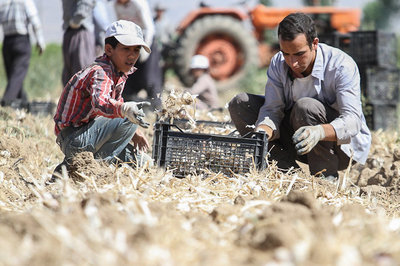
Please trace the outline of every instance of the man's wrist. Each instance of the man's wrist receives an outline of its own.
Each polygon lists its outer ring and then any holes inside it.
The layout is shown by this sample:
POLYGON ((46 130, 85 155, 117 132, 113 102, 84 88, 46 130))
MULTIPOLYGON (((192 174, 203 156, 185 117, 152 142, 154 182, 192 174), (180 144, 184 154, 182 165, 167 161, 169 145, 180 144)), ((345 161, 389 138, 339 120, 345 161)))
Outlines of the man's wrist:
POLYGON ((270 127, 266 125, 259 125, 256 129, 257 132, 266 132, 264 133, 268 136, 267 137, 269 141, 272 137, 273 135, 273 129, 270 127))

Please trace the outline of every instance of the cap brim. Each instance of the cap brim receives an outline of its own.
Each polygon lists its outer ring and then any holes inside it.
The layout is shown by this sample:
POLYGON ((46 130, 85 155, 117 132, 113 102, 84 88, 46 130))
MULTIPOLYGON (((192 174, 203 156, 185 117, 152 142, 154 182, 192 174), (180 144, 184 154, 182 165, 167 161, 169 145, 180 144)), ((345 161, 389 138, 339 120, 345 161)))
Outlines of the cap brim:
POLYGON ((135 36, 129 35, 119 35, 117 36, 113 36, 122 44, 128 46, 134 46, 138 45, 142 46, 147 53, 151 53, 151 50, 147 44, 142 40, 134 37, 135 36))

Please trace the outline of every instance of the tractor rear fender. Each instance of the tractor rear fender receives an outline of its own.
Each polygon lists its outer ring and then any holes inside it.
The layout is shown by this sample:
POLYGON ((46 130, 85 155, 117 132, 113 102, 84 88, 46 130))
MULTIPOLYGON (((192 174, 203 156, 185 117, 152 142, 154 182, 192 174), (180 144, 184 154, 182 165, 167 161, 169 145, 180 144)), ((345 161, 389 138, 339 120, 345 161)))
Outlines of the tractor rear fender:
POLYGON ((190 12, 181 22, 178 26, 177 30, 180 36, 185 30, 185 29, 195 21, 200 18, 210 15, 224 15, 229 16, 242 21, 246 20, 249 16, 240 10, 232 8, 217 8, 203 7, 190 12))

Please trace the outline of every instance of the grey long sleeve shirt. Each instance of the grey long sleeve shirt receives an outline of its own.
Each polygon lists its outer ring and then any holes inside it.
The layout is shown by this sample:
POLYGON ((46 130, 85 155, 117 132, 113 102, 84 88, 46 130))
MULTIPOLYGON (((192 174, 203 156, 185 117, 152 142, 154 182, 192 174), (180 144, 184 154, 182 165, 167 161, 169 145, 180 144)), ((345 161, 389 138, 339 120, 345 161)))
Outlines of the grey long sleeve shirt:
POLYGON ((81 26, 94 33, 94 28, 93 11, 97 0, 62 0, 63 6, 63 30, 65 31, 68 27, 77 28, 81 26))
MULTIPOLYGON (((352 58, 340 50, 321 43, 318 46, 316 58, 311 75, 314 81, 314 86, 317 93, 316 98, 323 103, 328 105, 339 112, 339 116, 330 123, 333 127, 337 136, 337 143, 341 148, 349 157, 353 156, 354 160, 362 164, 366 161, 369 151, 371 143, 371 134, 367 126, 362 110, 360 83, 360 75, 356 64, 352 58)), ((291 109, 294 103, 292 95, 292 88, 293 82, 288 74, 289 67, 285 62, 282 53, 280 52, 273 57, 267 73, 268 79, 265 89, 265 102, 260 110, 256 126, 263 124, 270 126, 274 131, 274 138, 279 138, 280 134, 279 130, 279 126, 284 116, 284 111, 291 109)))

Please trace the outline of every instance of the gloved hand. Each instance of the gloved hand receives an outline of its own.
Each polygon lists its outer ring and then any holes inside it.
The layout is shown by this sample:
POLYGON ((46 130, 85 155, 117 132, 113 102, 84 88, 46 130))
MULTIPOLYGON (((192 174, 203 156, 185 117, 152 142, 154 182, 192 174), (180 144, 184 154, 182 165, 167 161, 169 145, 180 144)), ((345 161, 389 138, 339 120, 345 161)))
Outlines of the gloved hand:
POLYGON ((298 154, 303 155, 309 153, 315 146, 319 141, 325 138, 325 132, 321 124, 316 126, 304 126, 299 128, 294 134, 292 138, 294 144, 298 154))
POLYGON ((127 102, 122 104, 121 108, 121 112, 122 116, 129 119, 132 123, 137 124, 145 128, 148 128, 150 124, 144 121, 145 114, 142 110, 143 106, 151 106, 150 102, 135 102, 131 101, 133 102, 127 102))

